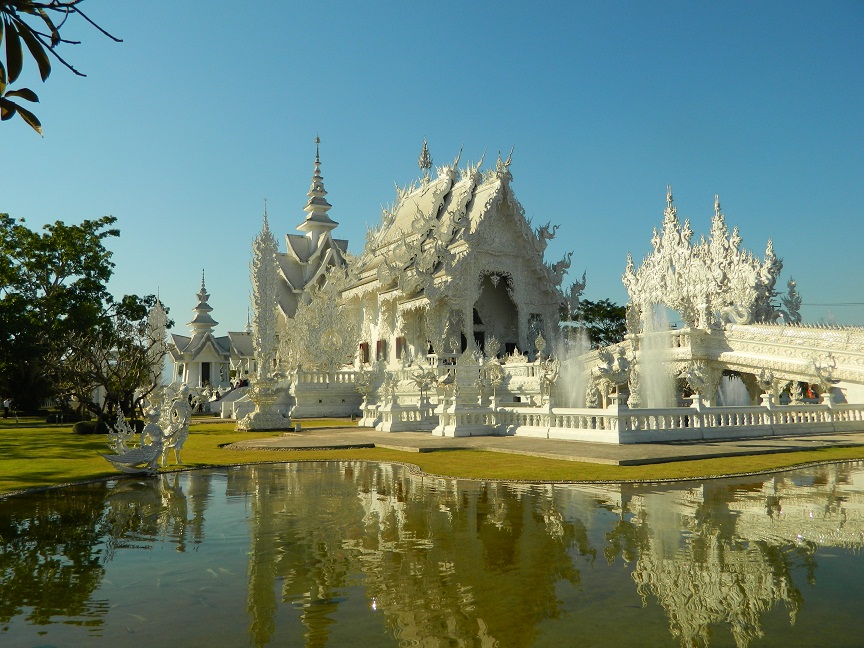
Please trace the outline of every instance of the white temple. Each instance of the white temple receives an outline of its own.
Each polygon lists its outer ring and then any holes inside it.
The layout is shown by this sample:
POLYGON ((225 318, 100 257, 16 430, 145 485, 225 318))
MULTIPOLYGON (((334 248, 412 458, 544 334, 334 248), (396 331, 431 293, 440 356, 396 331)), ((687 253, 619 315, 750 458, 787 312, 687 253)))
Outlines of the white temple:
POLYGON ((205 287, 204 276, 202 271, 201 286, 198 296, 198 303, 192 311, 196 314, 188 324, 191 336, 172 334, 168 349, 175 366, 174 372, 175 380, 190 386, 201 387, 209 385, 215 388, 227 388, 229 384, 229 369, 231 365, 232 341, 228 336, 216 337, 213 332, 218 323, 210 314, 213 310, 207 302, 209 295, 205 287))
POLYGON ((399 190, 358 257, 347 255, 347 241, 332 238, 338 224, 329 217, 317 139, 313 174, 299 234, 285 235, 285 252, 279 251, 266 218, 253 248, 253 327, 216 339, 203 282, 190 337, 174 335, 173 355, 177 379, 195 385, 225 383, 230 362, 233 377, 252 377, 261 389, 220 407, 223 415, 240 419, 254 407, 247 397, 266 395, 271 430, 295 417, 361 415, 361 423, 383 431, 424 430, 443 436, 499 434, 619 443, 720 438, 864 429, 864 329, 853 327, 809 327, 800 324, 800 299, 790 278, 788 294, 779 298, 775 288, 783 264, 769 240, 763 260, 743 249, 737 227, 729 233, 717 197, 709 236, 694 243, 689 221, 680 222, 669 190, 661 229, 653 231, 652 250, 638 269, 629 256, 623 280, 630 296, 627 336, 621 343, 587 353, 561 343, 561 305, 577 300, 585 281, 573 283, 566 299, 561 287, 573 253, 552 264, 543 255, 558 226, 533 228, 512 189, 511 156, 484 172, 481 162, 459 167, 460 156, 434 173, 425 140, 419 162, 422 175, 413 185, 399 190), (666 308, 680 313, 686 327, 674 331, 657 324, 655 315, 666 308), (742 402, 731 402, 724 389, 735 386, 742 402))
POLYGON ((385 211, 380 225, 368 233, 366 247, 352 270, 352 279, 341 295, 360 328, 360 364, 381 359, 390 366, 401 361, 424 360, 429 352, 439 354, 485 348, 486 339, 494 337, 503 351, 529 350, 540 332, 549 340, 556 332, 562 296, 559 288, 570 257, 550 267, 542 259, 550 231, 534 232, 511 188, 510 158, 505 162, 499 158, 495 170, 481 172, 479 163, 460 170, 457 161, 439 168, 436 179, 430 178, 426 167, 418 185, 399 191, 395 206, 385 211))

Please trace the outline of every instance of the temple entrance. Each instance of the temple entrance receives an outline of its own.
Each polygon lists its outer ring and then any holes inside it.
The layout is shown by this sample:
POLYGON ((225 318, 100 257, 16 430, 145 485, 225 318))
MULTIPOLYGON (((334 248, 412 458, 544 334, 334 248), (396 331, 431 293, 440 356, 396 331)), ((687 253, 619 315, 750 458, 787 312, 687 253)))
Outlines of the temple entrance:
POLYGON ((502 350, 509 348, 516 348, 518 341, 518 325, 517 308, 508 291, 508 286, 512 280, 508 276, 488 275, 483 278, 479 297, 474 305, 473 326, 474 340, 478 347, 483 348, 490 337, 494 336, 498 341, 502 350))

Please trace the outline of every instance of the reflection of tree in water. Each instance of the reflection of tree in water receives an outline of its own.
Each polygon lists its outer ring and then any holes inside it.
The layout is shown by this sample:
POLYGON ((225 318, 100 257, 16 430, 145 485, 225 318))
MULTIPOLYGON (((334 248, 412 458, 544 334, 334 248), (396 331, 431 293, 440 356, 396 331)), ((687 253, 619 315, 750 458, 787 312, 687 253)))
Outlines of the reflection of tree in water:
MULTIPOLYGON (((323 470, 319 481, 298 479, 303 464, 286 465, 277 485, 255 493, 248 609, 252 622, 251 638, 259 646, 273 641, 277 605, 274 584, 281 584, 281 602, 298 608, 306 628, 306 646, 324 646, 329 638, 334 615, 342 599, 342 588, 362 582, 373 608, 380 612, 393 635, 406 645, 431 646, 476 643, 503 646, 526 646, 534 641, 540 621, 560 616, 561 606, 554 588, 561 579, 577 584, 581 578, 569 551, 594 559, 583 524, 564 520, 548 494, 539 489, 441 480, 412 475, 398 466, 342 463, 336 479, 323 470)), ((237 490, 254 484, 255 467, 234 474, 237 490)))
MULTIPOLYGON (((27 625, 46 625, 52 623, 54 617, 63 617, 63 623, 94 627, 102 626, 110 601, 92 598, 104 578, 104 565, 114 557, 117 548, 151 546, 158 538, 177 543, 178 550, 183 550, 189 534, 199 542, 203 536, 203 498, 192 519, 187 519, 187 501, 180 484, 180 475, 174 474, 140 480, 123 479, 110 488, 108 482, 98 482, 6 499, 0 511, 0 621, 5 623, 26 612, 27 625)), ((209 477, 190 480, 199 489, 209 489, 209 477)))
POLYGON ((5 624, 26 611, 27 624, 44 625, 54 622, 54 617, 63 617, 63 623, 87 626, 101 626, 108 609, 108 601, 91 599, 104 574, 98 543, 105 530, 103 502, 107 488, 104 483, 96 483, 70 489, 52 490, 32 496, 15 497, 4 500, 0 512, 0 621, 5 624))

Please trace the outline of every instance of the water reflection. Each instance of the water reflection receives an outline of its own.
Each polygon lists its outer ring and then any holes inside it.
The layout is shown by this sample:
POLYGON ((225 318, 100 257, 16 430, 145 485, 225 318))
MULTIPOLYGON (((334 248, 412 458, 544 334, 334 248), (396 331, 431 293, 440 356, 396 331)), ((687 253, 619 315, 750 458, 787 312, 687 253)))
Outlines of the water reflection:
POLYGON ((781 645, 789 642, 855 644, 843 621, 858 619, 854 603, 864 592, 864 468, 854 464, 826 466, 767 477, 665 486, 524 485, 428 478, 389 464, 334 462, 250 466, 85 485, 5 500, 0 505, 0 637, 25 641, 40 635, 60 645, 84 636, 91 642, 143 645, 171 636, 173 642, 269 645, 419 645, 532 646, 579 642, 608 646, 631 642, 654 645, 781 645))

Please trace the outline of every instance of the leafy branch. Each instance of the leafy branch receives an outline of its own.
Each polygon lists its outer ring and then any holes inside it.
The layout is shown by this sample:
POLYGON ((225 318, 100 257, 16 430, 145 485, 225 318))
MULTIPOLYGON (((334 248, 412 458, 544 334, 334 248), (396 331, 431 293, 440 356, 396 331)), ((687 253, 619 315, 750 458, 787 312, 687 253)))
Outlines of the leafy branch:
POLYGON ((42 135, 42 124, 30 110, 14 99, 35 103, 39 101, 37 94, 30 88, 11 89, 9 86, 17 81, 23 68, 25 47, 36 64, 42 81, 46 81, 51 72, 51 56, 77 76, 86 76, 58 53, 57 49, 61 44, 76 45, 81 42, 65 39, 61 36, 61 30, 71 15, 79 16, 105 36, 116 42, 123 41, 108 32, 91 19, 81 10, 80 5, 84 0, 0 0, 0 121, 8 121, 17 114, 32 128, 42 135))

